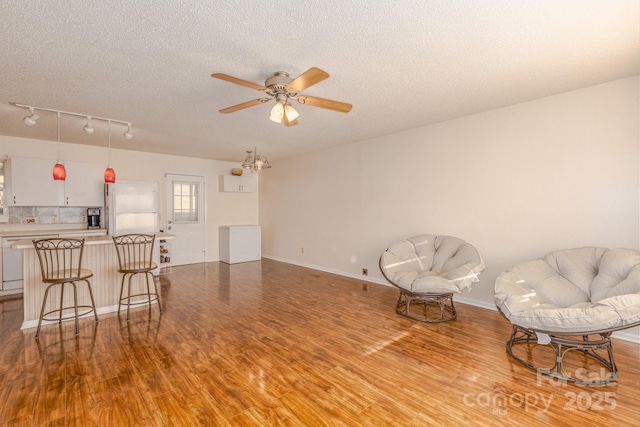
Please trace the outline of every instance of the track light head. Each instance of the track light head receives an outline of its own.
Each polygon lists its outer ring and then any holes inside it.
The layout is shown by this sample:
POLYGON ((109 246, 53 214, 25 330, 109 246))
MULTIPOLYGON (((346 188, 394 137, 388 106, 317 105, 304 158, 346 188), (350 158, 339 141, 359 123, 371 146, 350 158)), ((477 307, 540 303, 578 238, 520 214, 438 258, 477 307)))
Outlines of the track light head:
POLYGON ((91 116, 88 116, 87 119, 87 124, 83 127, 85 133, 89 134, 93 134, 95 130, 92 125, 91 118, 91 116))
POLYGON ((39 115, 35 113, 34 109, 35 108, 31 107, 29 109, 31 114, 23 118, 23 122, 28 126, 33 126, 37 124, 37 120, 39 119, 39 115))
POLYGON ((131 132, 131 124, 128 124, 128 128, 127 131, 125 131, 123 135, 127 140, 131 140, 133 138, 133 134, 131 132))

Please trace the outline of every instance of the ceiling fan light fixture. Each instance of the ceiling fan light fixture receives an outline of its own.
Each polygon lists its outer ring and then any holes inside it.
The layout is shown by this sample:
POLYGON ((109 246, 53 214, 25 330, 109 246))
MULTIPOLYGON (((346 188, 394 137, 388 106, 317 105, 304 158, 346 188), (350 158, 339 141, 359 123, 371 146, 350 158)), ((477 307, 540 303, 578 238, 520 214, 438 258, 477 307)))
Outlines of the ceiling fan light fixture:
POLYGON ((91 118, 89 115, 87 118, 87 122, 83 129, 84 129, 84 132, 88 134, 93 134, 95 130, 93 126, 92 125, 91 118))
POLYGON ((298 111, 294 109, 291 105, 287 103, 284 108, 284 110, 286 117, 289 122, 291 122, 295 120, 299 117, 299 115, 298 111))
POLYGON ((278 101, 271 110, 270 115, 270 120, 276 123, 281 123, 284 115, 284 106, 282 102, 278 101))
POLYGON ((39 114, 35 113, 34 108, 29 108, 30 112, 30 115, 26 116, 23 118, 23 122, 28 126, 33 126, 37 124, 37 120, 39 119, 39 114))

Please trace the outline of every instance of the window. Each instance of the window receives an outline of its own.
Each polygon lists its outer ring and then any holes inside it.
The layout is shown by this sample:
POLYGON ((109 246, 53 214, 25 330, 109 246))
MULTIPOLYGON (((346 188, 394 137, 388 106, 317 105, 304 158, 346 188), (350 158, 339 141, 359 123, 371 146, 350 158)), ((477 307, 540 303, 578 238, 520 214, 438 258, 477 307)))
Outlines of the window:
POLYGON ((188 182, 173 182, 173 215, 174 223, 195 223, 199 222, 198 211, 198 206, 199 202, 198 197, 199 192, 198 183, 188 182))

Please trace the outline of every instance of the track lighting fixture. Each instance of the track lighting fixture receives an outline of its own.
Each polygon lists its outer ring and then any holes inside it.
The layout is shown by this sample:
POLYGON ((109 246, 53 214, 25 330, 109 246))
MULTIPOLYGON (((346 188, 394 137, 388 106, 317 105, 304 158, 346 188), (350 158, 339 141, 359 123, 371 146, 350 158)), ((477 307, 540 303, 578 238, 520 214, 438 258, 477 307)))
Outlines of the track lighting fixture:
POLYGON ((60 150, 61 152, 60 129, 60 118, 62 114, 86 118, 87 121, 83 129, 88 134, 93 134, 95 130, 92 124, 92 120, 99 120, 106 121, 108 125, 108 165, 104 174, 105 183, 114 183, 116 178, 115 172, 111 165, 111 123, 117 123, 128 126, 123 135, 128 141, 134 137, 131 131, 132 123, 118 120, 100 117, 92 116, 85 114, 64 111, 40 107, 36 107, 13 102, 9 102, 9 104, 17 107, 29 109, 31 114, 23 118, 24 123, 29 126, 34 126, 39 117, 35 110, 57 113, 57 150, 58 159, 53 171, 53 176, 54 180, 59 180, 64 181, 66 178, 66 171, 61 159, 60 150))
POLYGON ((37 124, 37 120, 39 119, 39 115, 35 113, 34 108, 30 106, 29 111, 30 109, 30 115, 26 116, 23 118, 23 122, 28 126, 33 126, 37 124))
POLYGON ((133 134, 131 132, 131 125, 130 123, 126 124, 128 125, 127 131, 123 132, 125 133, 123 134, 126 139, 130 140, 133 138, 133 134))
POLYGON ((91 116, 88 116, 87 119, 87 124, 83 127, 85 133, 89 134, 93 134, 95 129, 93 127, 91 121, 91 116))
POLYGON ((30 109, 30 115, 24 117, 23 122, 30 127, 36 125, 39 118, 39 115, 34 111, 37 110, 44 111, 68 115, 86 118, 87 121, 84 127, 84 131, 88 134, 93 134, 95 130, 92 124, 92 120, 99 120, 114 123, 118 123, 127 126, 127 130, 124 133, 124 137, 129 140, 133 138, 131 130, 132 123, 103 117, 98 117, 80 113, 70 112, 42 107, 38 107, 12 102, 8 104, 18 107, 30 109))

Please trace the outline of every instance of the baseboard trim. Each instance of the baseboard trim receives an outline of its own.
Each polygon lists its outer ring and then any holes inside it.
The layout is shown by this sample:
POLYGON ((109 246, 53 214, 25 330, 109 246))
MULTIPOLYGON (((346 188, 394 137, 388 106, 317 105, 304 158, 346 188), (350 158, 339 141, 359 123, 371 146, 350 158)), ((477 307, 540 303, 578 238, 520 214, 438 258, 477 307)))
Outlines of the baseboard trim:
MULTIPOLYGON (((297 261, 263 254, 262 257, 273 260, 312 269, 352 278, 363 281, 389 286, 393 286, 384 280, 372 278, 365 276, 344 272, 339 270, 326 268, 311 264, 304 263, 297 261)), ((459 295, 454 295, 454 300, 459 303, 466 304, 494 311, 497 311, 496 306, 492 303, 470 299, 459 295)), ((628 331, 617 331, 612 334, 613 338, 638 344, 640 344, 640 331, 635 333, 628 331)))

